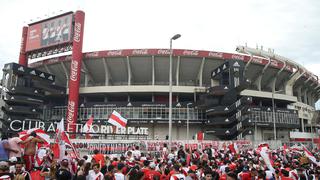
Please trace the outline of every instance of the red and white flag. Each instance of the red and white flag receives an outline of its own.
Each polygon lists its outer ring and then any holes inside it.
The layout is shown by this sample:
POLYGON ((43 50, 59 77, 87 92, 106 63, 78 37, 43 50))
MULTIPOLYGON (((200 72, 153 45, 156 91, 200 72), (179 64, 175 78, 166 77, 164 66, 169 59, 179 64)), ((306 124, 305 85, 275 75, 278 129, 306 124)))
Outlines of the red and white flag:
POLYGON ((117 127, 121 128, 125 128, 127 124, 127 119, 123 118, 119 113, 114 110, 109 118, 108 123, 109 123, 117 127))
POLYGON ((194 135, 196 141, 197 140, 204 140, 204 133, 201 131, 200 131, 194 135))
POLYGON ((265 143, 261 143, 260 145, 259 143, 257 150, 256 148, 256 153, 260 154, 260 155, 263 159, 266 165, 270 171, 275 172, 275 169, 273 167, 273 160, 271 158, 271 153, 269 149, 269 144, 265 143))
POLYGON ((93 122, 94 119, 93 116, 91 116, 83 127, 82 132, 85 133, 86 133, 86 139, 91 139, 91 134, 89 134, 93 132, 92 126, 93 122))
POLYGON ((235 154, 238 154, 239 152, 239 150, 236 143, 233 143, 228 146, 228 147, 231 152, 235 154))
MULTIPOLYGON (((32 128, 32 129, 21 131, 19 134, 20 139, 23 141, 29 138, 31 133, 34 132, 38 135, 35 137, 43 140, 44 140, 43 146, 44 145, 45 146, 49 146, 50 142, 50 137, 44 130, 37 128, 32 128)), ((39 149, 42 145, 43 144, 38 143, 38 147, 39 149)))
POLYGON ((308 151, 308 149, 304 146, 303 145, 303 150, 305 154, 309 159, 311 161, 318 166, 320 166, 320 162, 317 162, 316 158, 314 157, 310 151, 308 151))
POLYGON ((62 119, 57 125, 56 133, 56 137, 54 142, 53 153, 54 153, 54 157, 60 159, 60 160, 65 156, 66 146, 66 145, 69 146, 77 157, 78 158, 79 158, 79 154, 74 147, 66 133, 64 129, 64 119, 62 119))

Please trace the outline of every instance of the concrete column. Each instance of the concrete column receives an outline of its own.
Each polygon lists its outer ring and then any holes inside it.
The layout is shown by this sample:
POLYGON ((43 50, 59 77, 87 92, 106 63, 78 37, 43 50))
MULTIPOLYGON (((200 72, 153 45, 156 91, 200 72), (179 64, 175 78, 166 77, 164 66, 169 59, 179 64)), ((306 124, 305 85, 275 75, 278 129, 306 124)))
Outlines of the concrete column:
POLYGON ((298 97, 297 98, 299 102, 302 102, 302 93, 301 89, 302 91, 302 86, 298 86, 300 87, 297 87, 297 91, 298 95, 297 94, 298 97))
POLYGON ((152 85, 155 85, 155 58, 156 57, 152 56, 152 85))
POLYGON ((176 85, 179 86, 179 80, 180 66, 180 56, 178 56, 176 70, 176 85))

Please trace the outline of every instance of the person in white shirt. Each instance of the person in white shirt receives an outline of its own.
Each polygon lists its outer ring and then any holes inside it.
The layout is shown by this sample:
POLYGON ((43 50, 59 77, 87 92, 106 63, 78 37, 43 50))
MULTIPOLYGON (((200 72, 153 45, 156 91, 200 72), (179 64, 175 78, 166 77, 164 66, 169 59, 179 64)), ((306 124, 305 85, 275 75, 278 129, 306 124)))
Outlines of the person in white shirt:
POLYGON ((100 165, 98 164, 94 164, 92 167, 93 169, 89 171, 87 178, 87 180, 104 180, 104 176, 100 171, 100 165))
POLYGON ((170 150, 172 151, 168 154, 168 157, 167 155, 168 160, 172 160, 175 159, 174 150, 170 150))
POLYGON ((114 173, 115 180, 125 180, 125 176, 122 172, 122 168, 123 169, 125 165, 122 163, 118 163, 117 171, 118 172, 114 173))
POLYGON ((176 164, 176 165, 173 166, 174 170, 174 173, 171 175, 170 180, 185 180, 186 178, 184 174, 180 172, 180 166, 176 164))
POLYGON ((135 149, 132 154, 134 155, 132 156, 136 159, 140 159, 141 155, 141 153, 139 149, 139 146, 136 146, 135 149))

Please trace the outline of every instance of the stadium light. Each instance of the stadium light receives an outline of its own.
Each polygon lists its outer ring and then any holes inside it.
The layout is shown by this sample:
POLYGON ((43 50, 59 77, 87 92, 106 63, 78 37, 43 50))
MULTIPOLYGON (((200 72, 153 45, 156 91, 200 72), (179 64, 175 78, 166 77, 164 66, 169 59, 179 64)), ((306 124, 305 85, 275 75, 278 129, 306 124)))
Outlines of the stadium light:
POLYGON ((171 152, 172 136, 172 58, 173 54, 172 45, 172 41, 177 39, 181 37, 181 35, 179 34, 175 34, 170 40, 170 51, 169 68, 169 134, 168 132, 169 139, 169 143, 168 148, 170 153, 171 152))
POLYGON ((181 37, 181 35, 179 34, 174 35, 171 39, 174 40, 175 40, 181 37))

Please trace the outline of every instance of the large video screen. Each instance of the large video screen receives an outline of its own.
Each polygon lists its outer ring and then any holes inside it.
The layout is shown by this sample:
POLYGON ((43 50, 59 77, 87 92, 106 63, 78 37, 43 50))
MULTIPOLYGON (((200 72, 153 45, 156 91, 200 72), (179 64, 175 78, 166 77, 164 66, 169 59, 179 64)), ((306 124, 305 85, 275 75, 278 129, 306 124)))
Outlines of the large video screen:
POLYGON ((26 46, 26 51, 28 52, 42 48, 54 46, 59 44, 63 44, 71 41, 72 31, 72 21, 73 15, 74 14, 71 13, 64 15, 44 21, 40 21, 39 23, 35 23, 29 26, 28 30, 26 46))

